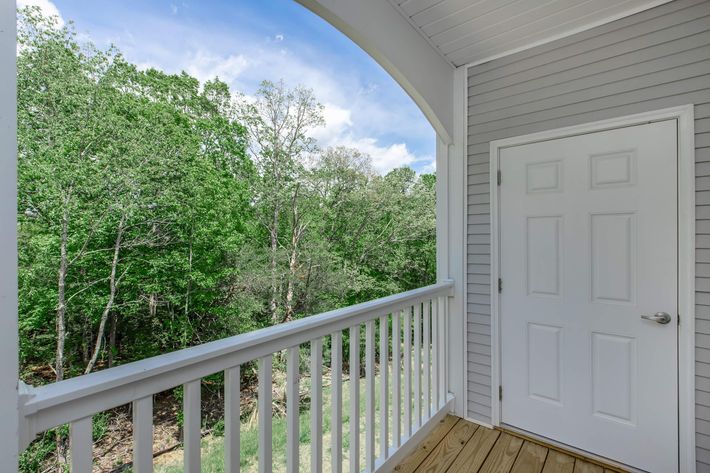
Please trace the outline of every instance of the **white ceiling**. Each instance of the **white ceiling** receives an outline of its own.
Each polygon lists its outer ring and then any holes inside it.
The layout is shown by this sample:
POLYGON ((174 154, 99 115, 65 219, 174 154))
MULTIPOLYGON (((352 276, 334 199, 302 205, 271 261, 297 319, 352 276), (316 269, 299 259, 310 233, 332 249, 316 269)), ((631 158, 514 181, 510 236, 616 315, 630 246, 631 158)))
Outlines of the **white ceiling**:
POLYGON ((671 0, 389 0, 392 5, 413 25, 448 62, 455 66, 483 62, 579 32, 638 12, 665 3, 671 0))

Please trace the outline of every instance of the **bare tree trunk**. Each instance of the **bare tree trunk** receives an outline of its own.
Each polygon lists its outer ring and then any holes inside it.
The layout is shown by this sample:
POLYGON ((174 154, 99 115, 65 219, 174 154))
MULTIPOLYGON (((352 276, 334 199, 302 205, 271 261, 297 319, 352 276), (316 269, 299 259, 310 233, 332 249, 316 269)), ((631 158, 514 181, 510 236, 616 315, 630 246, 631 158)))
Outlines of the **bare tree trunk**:
POLYGON ((292 320, 294 313, 293 305, 294 297, 294 289, 296 276, 296 272, 298 264, 298 248, 303 230, 301 226, 298 211, 298 199, 299 187, 297 184, 292 200, 292 220, 291 250, 289 258, 289 272, 287 286, 285 305, 285 314, 283 322, 292 320))
POLYGON ((157 296, 154 292, 149 295, 149 303, 148 301, 149 309, 149 313, 151 318, 155 317, 157 313, 157 296))
POLYGON ((68 238, 69 211, 68 206, 70 198, 68 194, 64 202, 64 208, 62 216, 60 244, 60 265, 58 273, 58 293, 57 316, 56 321, 57 339, 55 369, 56 381, 60 381, 64 379, 64 348, 66 336, 66 281, 68 266, 68 258, 67 254, 68 238))
POLYGON ((188 265, 188 278, 187 283, 185 300, 184 313, 185 317, 187 318, 189 314, 189 308, 191 292, 192 273, 193 257, 193 229, 191 229, 189 245, 188 265))
POLYGON ((278 237, 279 207, 276 204, 274 211, 272 228, 270 228, 270 235, 271 253, 270 257, 271 281, 269 308, 272 322, 277 324, 277 300, 278 288, 277 265, 278 237))
POLYGON ((110 288, 108 300, 101 317, 94 348, 92 356, 85 370, 85 374, 90 373, 94 368, 100 352, 103 338, 108 317, 113 307, 117 286, 117 280, 116 275, 123 235, 125 229, 126 217, 125 211, 122 215, 118 225, 117 234, 114 246, 114 251, 110 275, 110 288))
POLYGON ((116 349, 116 342, 117 320, 117 315, 114 311, 111 314, 111 322, 109 332, 109 340, 108 363, 108 367, 110 368, 114 366, 114 353, 116 349))
MULTIPOLYGON (((64 206, 62 216, 60 242, 60 266, 58 272, 58 294, 56 320, 56 327, 57 335, 55 369, 56 382, 64 380, 64 362, 66 331, 66 281, 69 263, 68 260, 68 237, 69 215, 69 205, 71 198, 71 188, 66 195, 63 202, 64 206)), ((58 430, 55 439, 57 458, 57 467, 58 471, 63 471, 67 462, 66 445, 58 430)))

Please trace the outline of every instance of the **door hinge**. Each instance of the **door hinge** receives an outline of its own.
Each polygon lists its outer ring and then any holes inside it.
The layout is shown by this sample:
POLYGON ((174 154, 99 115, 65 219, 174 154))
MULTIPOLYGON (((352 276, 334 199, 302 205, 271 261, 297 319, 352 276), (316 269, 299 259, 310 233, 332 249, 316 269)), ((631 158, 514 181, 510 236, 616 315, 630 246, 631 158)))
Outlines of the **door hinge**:
POLYGON ((503 278, 499 278, 498 281, 498 292, 499 294, 502 293, 503 284, 502 279, 503 278))
POLYGON ((503 390, 502 385, 499 385, 499 401, 502 401, 503 397, 503 390))
POLYGON ((502 182, 502 174, 501 170, 498 170, 497 173, 497 185, 500 186, 502 182))
POLYGON ((680 318, 681 320, 681 317, 679 313, 677 316, 677 325, 680 326, 681 322, 680 318))

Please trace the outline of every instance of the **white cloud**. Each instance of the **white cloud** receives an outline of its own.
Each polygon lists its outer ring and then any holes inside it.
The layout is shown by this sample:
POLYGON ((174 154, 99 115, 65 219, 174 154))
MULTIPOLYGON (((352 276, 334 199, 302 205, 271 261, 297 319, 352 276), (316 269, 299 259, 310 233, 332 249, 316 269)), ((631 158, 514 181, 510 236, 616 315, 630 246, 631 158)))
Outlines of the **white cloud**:
POLYGON ((178 13, 179 9, 177 5, 176 4, 171 4, 170 6, 171 12, 174 16, 175 15, 178 13))
POLYGON ((339 140, 353 125, 352 118, 352 111, 338 106, 331 103, 325 103, 323 113, 325 126, 313 130, 312 136, 318 140, 320 145, 324 147, 340 145, 339 140))
POLYGON ((284 35, 282 34, 277 34, 274 39, 275 39, 276 42, 280 42, 284 40, 284 35))
POLYGON ((436 158, 434 157, 427 157, 421 160, 424 161, 428 161, 428 162, 420 167, 420 173, 424 174, 428 174, 435 173, 436 169, 436 158))
POLYGON ((236 55, 222 56, 203 50, 200 50, 191 55, 187 61, 186 72, 196 77, 202 82, 218 77, 222 80, 229 84, 233 84, 249 66, 249 62, 247 58, 241 54, 236 55))
POLYGON ((410 151, 405 143, 396 143, 388 145, 382 145, 376 137, 354 137, 357 128, 352 119, 352 110, 347 109, 331 103, 325 103, 323 113, 326 125, 312 131, 312 136, 317 139, 321 147, 327 147, 344 146, 357 149, 371 157, 373 165, 376 171, 382 174, 399 167, 417 165, 422 173, 432 173, 435 169, 435 159, 429 156, 420 157, 410 151))
POLYGON ((339 144, 343 146, 355 148, 367 154, 371 157, 373 166, 378 173, 385 174, 393 169, 405 166, 416 167, 420 164, 425 163, 419 172, 433 172, 435 169, 435 160, 428 156, 420 157, 411 152, 408 148, 406 143, 396 143, 389 145, 381 145, 376 138, 368 137, 354 139, 350 137, 341 137, 339 144))
POLYGON ((19 8, 23 8, 27 6, 36 6, 40 9, 44 16, 53 16, 57 17, 59 27, 64 26, 65 22, 59 10, 54 3, 50 0, 17 0, 17 5, 19 8))

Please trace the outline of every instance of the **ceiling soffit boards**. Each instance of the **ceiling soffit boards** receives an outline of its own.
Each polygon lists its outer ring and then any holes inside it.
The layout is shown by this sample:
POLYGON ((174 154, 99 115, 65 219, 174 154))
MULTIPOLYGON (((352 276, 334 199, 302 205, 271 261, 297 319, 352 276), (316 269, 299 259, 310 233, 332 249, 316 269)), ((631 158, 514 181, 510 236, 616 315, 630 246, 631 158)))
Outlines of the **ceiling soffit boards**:
POLYGON ((453 66, 482 63, 589 29, 665 3, 672 0, 388 0, 430 44, 453 66))

